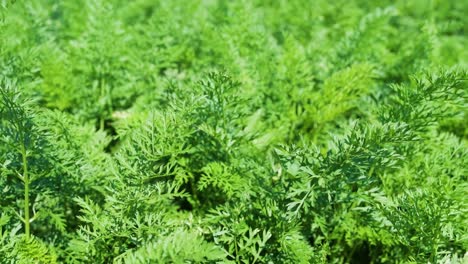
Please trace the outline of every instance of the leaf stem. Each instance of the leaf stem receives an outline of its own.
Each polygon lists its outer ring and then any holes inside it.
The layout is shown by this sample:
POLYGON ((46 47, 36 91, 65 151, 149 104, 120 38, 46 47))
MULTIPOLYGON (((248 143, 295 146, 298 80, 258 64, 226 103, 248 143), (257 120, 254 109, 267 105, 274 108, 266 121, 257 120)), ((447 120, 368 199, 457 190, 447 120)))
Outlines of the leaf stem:
POLYGON ((21 149, 22 160, 23 166, 23 179, 25 187, 24 188, 24 217, 25 233, 27 238, 31 237, 30 236, 30 225, 29 204, 29 189, 30 181, 28 173, 27 155, 26 150, 24 144, 21 149))

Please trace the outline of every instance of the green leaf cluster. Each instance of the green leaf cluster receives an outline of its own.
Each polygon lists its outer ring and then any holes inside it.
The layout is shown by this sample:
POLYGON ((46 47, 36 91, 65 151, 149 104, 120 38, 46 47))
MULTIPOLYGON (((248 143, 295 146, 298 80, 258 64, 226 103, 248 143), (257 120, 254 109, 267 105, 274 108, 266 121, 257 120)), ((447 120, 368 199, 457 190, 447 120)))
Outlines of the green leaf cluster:
POLYGON ((466 33, 468 6, 467 1, 261 0, 157 0, 87 0, 65 1, 40 0, 36 1, 0 1, 0 263, 466 263, 468 259, 468 84, 468 40, 466 33))

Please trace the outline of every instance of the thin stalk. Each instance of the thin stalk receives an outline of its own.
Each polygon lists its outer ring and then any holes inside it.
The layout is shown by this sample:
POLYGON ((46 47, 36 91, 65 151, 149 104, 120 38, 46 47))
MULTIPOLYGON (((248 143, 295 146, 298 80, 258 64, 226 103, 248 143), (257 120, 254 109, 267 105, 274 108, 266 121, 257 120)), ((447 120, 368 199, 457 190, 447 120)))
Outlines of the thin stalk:
POLYGON ((240 258, 237 246, 237 238, 236 236, 234 241, 235 245, 235 249, 236 259, 236 263, 240 263, 240 258))
MULTIPOLYGON (((99 83, 100 87, 100 102, 103 98, 104 104, 102 107, 105 109, 101 109, 105 111, 107 100, 106 100, 108 95, 106 90, 104 77, 103 79, 100 73, 99 83)), ((103 131, 104 131, 105 123, 105 117, 103 116, 101 116, 99 122, 100 120, 100 130, 103 131)))
POLYGON ((21 151, 23 166, 23 179, 25 187, 24 190, 24 215, 25 233, 27 238, 31 237, 30 236, 30 224, 29 203, 29 193, 30 181, 28 173, 27 154, 25 148, 23 144, 21 151))
POLYGON ((104 131, 105 126, 105 122, 104 117, 101 117, 100 120, 100 124, 99 128, 100 126, 100 131, 104 131))

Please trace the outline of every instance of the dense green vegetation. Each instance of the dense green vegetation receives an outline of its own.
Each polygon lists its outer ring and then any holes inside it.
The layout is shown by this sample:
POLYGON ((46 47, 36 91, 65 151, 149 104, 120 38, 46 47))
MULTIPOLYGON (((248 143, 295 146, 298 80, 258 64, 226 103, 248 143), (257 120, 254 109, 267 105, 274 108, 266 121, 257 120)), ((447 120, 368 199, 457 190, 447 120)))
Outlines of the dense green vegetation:
POLYGON ((450 0, 335 0, 235 0, 142 0, 2 1, 0 10, 0 263, 462 263, 468 261, 468 101, 467 71, 468 61, 468 1, 450 0))

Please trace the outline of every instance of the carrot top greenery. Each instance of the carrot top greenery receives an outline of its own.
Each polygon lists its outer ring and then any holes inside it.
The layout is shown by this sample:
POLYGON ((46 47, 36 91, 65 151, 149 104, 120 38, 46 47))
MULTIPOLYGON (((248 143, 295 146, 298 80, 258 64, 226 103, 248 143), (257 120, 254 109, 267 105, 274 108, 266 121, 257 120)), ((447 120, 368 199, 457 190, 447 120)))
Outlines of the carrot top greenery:
POLYGON ((0 263, 368 263, 466 263, 468 259, 468 67, 468 2, 455 0, 438 1, 298 0, 140 0, 0 1, 0 263))

